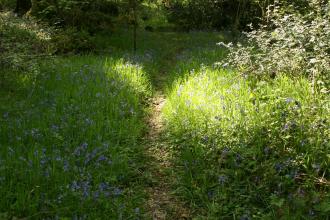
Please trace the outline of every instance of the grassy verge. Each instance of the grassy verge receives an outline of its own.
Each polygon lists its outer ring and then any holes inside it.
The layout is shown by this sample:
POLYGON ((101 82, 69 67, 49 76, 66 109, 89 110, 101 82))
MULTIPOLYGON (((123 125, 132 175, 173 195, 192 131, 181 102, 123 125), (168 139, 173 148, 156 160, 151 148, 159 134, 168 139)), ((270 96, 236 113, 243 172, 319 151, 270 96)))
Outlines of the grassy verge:
POLYGON ((1 100, 5 105, 1 105, 0 130, 0 165, 1 169, 0 210, 2 218, 23 217, 28 217, 37 219, 57 216, 63 218, 101 219, 105 218, 118 219, 127 219, 136 218, 140 215, 144 197, 139 170, 143 164, 143 156, 141 147, 136 144, 144 127, 142 102, 150 93, 150 86, 143 70, 138 66, 120 59, 89 56, 83 56, 64 59, 57 59, 43 64, 41 72, 33 83, 27 83, 21 94, 15 93, 1 100))
MULTIPOLYGON (((246 79, 231 71, 217 69, 199 64, 200 68, 193 70, 188 61, 184 60, 178 64, 178 75, 184 75, 176 81, 169 91, 168 101, 163 111, 170 139, 177 145, 177 180, 176 185, 178 194, 184 198, 200 218, 215 219, 272 219, 276 218, 291 219, 323 219, 329 216, 329 112, 329 96, 318 92, 314 93, 312 86, 309 81, 303 78, 293 79, 283 75, 272 81, 253 81, 246 79)), ((198 64, 201 60, 193 50, 191 57, 198 57, 189 61, 198 64)))

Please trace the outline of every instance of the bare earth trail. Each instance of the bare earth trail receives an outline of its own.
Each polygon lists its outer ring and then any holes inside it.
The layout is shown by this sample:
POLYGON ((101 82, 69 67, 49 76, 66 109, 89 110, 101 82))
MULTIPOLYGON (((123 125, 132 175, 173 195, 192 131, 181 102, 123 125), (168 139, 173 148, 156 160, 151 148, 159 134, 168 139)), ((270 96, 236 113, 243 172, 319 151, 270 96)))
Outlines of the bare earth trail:
MULTIPOLYGON (((173 182, 173 176, 172 172, 173 168, 172 159, 172 153, 170 145, 167 142, 163 135, 164 129, 164 124, 160 114, 166 101, 166 97, 163 93, 163 85, 166 79, 166 71, 160 71, 157 83, 155 86, 156 90, 152 99, 151 100, 151 111, 147 119, 148 129, 144 142, 146 155, 148 159, 148 170, 150 173, 152 182, 147 189, 148 199, 146 206, 148 218, 156 220, 163 220, 167 219, 171 220, 180 219, 190 219, 190 213, 188 208, 177 198, 173 195, 171 187, 173 182)), ((167 60, 170 64, 174 62, 169 58, 167 60)))

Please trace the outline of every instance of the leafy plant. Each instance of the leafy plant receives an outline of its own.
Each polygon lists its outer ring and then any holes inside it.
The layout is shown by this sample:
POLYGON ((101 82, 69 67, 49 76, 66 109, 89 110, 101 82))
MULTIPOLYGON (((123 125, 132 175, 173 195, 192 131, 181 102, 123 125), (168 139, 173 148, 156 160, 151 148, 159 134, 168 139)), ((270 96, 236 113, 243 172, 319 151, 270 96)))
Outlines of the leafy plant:
POLYGON ((254 77, 261 77, 265 76, 274 78, 277 74, 286 73, 295 76, 308 76, 312 81, 315 88, 319 88, 326 93, 329 85, 330 55, 330 7, 329 3, 320 5, 312 2, 311 0, 310 5, 312 9, 309 14, 303 15, 295 13, 282 13, 281 7, 275 5, 274 8, 268 11, 269 22, 260 26, 258 29, 253 29, 251 32, 245 33, 247 41, 244 45, 239 43, 236 45, 219 43, 229 49, 228 61, 220 63, 224 66, 230 65, 245 74, 254 77))
POLYGON ((51 42, 51 38, 54 30, 30 17, 21 18, 14 16, 14 14, 10 12, 1 12, 0 15, 0 58, 0 85, 4 87, 7 83, 15 81, 17 77, 22 79, 28 76, 35 75, 38 68, 38 60, 43 57, 51 54, 53 46, 51 42))

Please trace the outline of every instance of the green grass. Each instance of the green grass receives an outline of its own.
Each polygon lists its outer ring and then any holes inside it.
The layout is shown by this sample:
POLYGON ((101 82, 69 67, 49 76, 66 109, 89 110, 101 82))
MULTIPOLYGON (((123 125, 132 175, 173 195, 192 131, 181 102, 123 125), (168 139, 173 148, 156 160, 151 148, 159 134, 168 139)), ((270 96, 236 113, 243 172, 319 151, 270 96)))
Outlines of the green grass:
POLYGON ((138 50, 133 55, 131 30, 121 30, 115 33, 95 36, 93 44, 96 50, 94 55, 58 57, 54 59, 34 61, 32 68, 17 68, 6 72, 4 79, 10 79, 0 90, 0 219, 24 218, 37 219, 53 218, 70 219, 77 217, 84 219, 147 219, 145 207, 147 196, 145 192, 150 179, 142 138, 146 127, 144 119, 148 108, 148 98, 157 90, 161 90, 168 96, 163 115, 166 125, 165 139, 174 146, 167 146, 175 151, 174 172, 176 181, 173 185, 173 190, 191 209, 193 218, 199 219, 327 219, 329 215, 329 138, 329 95, 313 91, 310 80, 302 78, 292 78, 282 75, 271 81, 248 80, 234 71, 217 69, 213 64, 223 58, 227 52, 216 46, 217 42, 230 40, 226 35, 219 33, 192 32, 188 33, 138 31, 138 50))
MULTIPOLYGON (((211 65, 215 62, 219 61, 226 53, 222 48, 216 46, 216 43, 223 41, 227 41, 227 36, 222 33, 216 32, 192 32, 188 33, 166 32, 148 32, 139 30, 137 36, 137 50, 135 56, 134 61, 141 64, 150 77, 152 84, 157 88, 161 88, 163 89, 170 88, 174 81, 182 76, 182 74, 186 74, 181 69, 199 69, 202 64, 207 65, 211 65), (160 80, 161 76, 164 80, 160 80)), ((120 31, 113 33, 109 39, 109 35, 100 35, 96 36, 95 41, 96 47, 100 50, 106 48, 108 49, 104 52, 108 52, 111 54, 126 54, 133 53, 133 47, 132 30, 120 30, 120 31)))
POLYGON ((26 217, 34 219, 58 216, 62 218, 66 217, 71 219, 75 216, 86 217, 90 219, 102 219, 106 218, 117 219, 125 219, 138 218, 142 211, 144 198, 139 169, 143 167, 143 156, 142 147, 137 144, 145 126, 143 122, 143 107, 141 103, 150 93, 150 86, 147 78, 141 67, 124 61, 120 59, 91 56, 82 56, 63 59, 57 59, 52 62, 44 63, 36 80, 19 96, 10 96, 1 102, 8 105, 1 107, 0 141, 1 168, 0 213, 9 217, 26 217))
POLYGON ((197 71, 191 71, 187 65, 183 72, 189 72, 184 77, 176 81, 171 90, 164 111, 164 117, 167 123, 167 129, 170 138, 177 147, 176 170, 177 179, 176 188, 177 193, 185 199, 200 218, 215 219, 273 219, 277 218, 290 219, 326 219, 329 214, 329 185, 326 181, 329 177, 329 167, 330 163, 329 152, 329 117, 330 113, 329 102, 329 96, 319 93, 313 94, 310 82, 306 79, 291 79, 284 75, 270 82, 266 81, 254 82, 246 79, 232 71, 215 69, 211 67, 201 68, 197 71))

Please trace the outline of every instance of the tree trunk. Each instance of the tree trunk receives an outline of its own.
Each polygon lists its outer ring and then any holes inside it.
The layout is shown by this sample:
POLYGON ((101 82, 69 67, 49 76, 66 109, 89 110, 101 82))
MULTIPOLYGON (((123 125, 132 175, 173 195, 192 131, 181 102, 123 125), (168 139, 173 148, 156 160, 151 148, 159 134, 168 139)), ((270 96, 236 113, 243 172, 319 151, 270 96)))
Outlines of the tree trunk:
POLYGON ((134 24, 133 36, 134 40, 133 38, 134 42, 133 44, 134 54, 136 52, 137 48, 137 26, 138 25, 134 24))
POLYGON ((137 48, 137 11, 136 13, 137 7, 136 0, 132 0, 132 4, 133 20, 133 47, 134 53, 136 52, 137 48))
POLYGON ((15 13, 20 15, 24 15, 26 13, 30 10, 32 5, 30 0, 16 0, 16 4, 14 12, 15 13))

